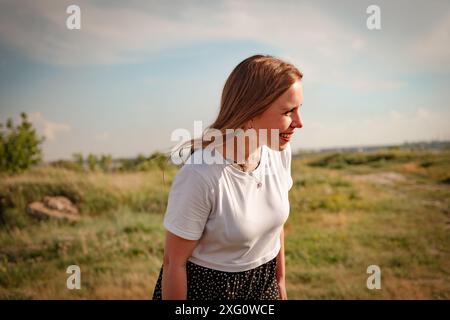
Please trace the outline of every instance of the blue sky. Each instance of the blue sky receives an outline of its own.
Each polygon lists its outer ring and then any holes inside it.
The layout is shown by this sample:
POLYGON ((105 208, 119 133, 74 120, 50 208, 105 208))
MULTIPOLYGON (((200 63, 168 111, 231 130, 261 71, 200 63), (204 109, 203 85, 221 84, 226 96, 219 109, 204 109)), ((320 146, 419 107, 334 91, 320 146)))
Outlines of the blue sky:
POLYGON ((304 72, 304 100, 302 114, 304 125, 292 142, 293 149, 401 143, 408 141, 450 139, 449 115, 450 51, 450 5, 448 1, 361 1, 228 1, 171 1, 169 5, 162 1, 24 1, 0 0, 0 122, 9 117, 17 119, 21 111, 27 112, 40 133, 45 136, 44 155, 46 160, 69 158, 75 152, 110 153, 114 156, 134 156, 140 153, 148 154, 156 150, 168 151, 177 141, 170 141, 170 133, 177 128, 185 128, 192 132, 194 120, 202 120, 205 127, 213 121, 218 111, 223 84, 235 65, 248 56, 258 53, 273 54, 294 63, 304 72), (65 23, 67 16, 66 9, 72 3, 81 7, 81 30, 67 30, 65 23), (366 8, 371 4, 378 4, 381 10, 381 30, 369 30, 366 26, 366 8))

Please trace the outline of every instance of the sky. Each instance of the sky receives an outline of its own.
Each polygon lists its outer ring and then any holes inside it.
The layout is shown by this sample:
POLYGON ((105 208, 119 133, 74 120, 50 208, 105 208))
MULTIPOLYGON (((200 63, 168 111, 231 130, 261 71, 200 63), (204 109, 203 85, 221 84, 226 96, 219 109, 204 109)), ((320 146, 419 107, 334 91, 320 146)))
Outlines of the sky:
POLYGON ((4 123, 7 118, 19 119, 20 112, 26 112, 39 133, 46 138, 43 146, 44 160, 69 159, 75 152, 100 154, 105 153, 118 157, 133 157, 141 153, 147 155, 156 151, 167 152, 180 141, 171 141, 171 133, 178 128, 185 128, 194 135, 194 121, 203 121, 203 129, 213 122, 218 113, 222 89, 228 75, 239 62, 253 54, 271 54, 291 62, 303 72, 304 99, 301 114, 304 126, 296 134, 291 143, 293 150, 351 146, 395 144, 418 141, 450 140, 450 1, 348 1, 132 1, 0 0, 0 122, 4 123), (79 5, 81 14, 81 30, 67 29, 66 22, 70 15, 65 9, 72 4, 79 5), (365 23, 370 15, 366 10, 373 3, 380 8, 380 29, 370 30, 365 23))

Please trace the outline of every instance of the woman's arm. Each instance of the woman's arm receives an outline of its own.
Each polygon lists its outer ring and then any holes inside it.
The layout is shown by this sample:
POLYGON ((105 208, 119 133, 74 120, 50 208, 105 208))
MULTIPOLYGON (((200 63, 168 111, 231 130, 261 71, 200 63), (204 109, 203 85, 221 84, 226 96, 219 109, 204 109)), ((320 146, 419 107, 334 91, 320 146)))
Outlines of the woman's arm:
POLYGON ((186 266, 187 260, 191 255, 198 242, 197 240, 188 240, 175 235, 167 230, 166 235, 166 241, 165 246, 163 267, 162 286, 162 300, 187 300, 187 285, 186 266))
POLYGON ((287 300, 287 294, 285 282, 285 264, 284 243, 284 225, 283 227, 280 234, 280 240, 281 246, 280 251, 277 256, 276 259, 277 264, 276 273, 276 278, 277 280, 280 293, 280 299, 283 300, 287 300))

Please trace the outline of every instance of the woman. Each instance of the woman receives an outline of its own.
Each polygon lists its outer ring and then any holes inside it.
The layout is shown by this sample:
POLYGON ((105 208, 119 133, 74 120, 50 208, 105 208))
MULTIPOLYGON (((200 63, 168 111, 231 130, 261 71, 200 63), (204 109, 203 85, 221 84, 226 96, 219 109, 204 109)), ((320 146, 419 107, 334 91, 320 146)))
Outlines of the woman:
POLYGON ((296 128, 302 127, 299 111, 302 101, 302 73, 293 65, 272 56, 255 54, 238 64, 227 79, 223 90, 219 115, 210 128, 220 132, 225 138, 225 142, 202 138, 189 142, 191 152, 188 160, 175 175, 170 191, 164 225, 167 230, 163 264, 153 294, 154 299, 287 299, 285 280, 284 234, 283 227, 289 213, 288 192, 293 183, 290 170, 291 160, 290 140, 296 128), (229 135, 227 129, 243 129, 245 143, 239 145, 239 135, 229 135), (206 157, 222 160, 212 164, 203 162, 206 157), (257 134, 247 135, 251 131, 257 134), (201 147, 196 149, 199 141, 201 147))

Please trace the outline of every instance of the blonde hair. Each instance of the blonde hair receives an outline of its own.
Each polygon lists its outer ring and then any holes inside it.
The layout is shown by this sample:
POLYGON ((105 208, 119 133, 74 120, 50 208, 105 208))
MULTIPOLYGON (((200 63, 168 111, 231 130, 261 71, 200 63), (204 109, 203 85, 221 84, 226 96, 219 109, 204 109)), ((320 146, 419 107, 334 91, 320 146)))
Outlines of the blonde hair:
POLYGON ((178 154, 180 157, 183 149, 190 146, 190 155, 197 149, 204 148, 214 141, 204 139, 206 133, 213 128, 221 131, 224 136, 226 133, 226 129, 244 129, 245 124, 268 109, 270 105, 297 81, 302 79, 303 74, 292 64, 270 55, 262 55, 258 54, 245 59, 236 66, 229 76, 223 88, 219 114, 214 122, 204 130, 201 137, 192 139, 182 144, 178 149, 178 154))

